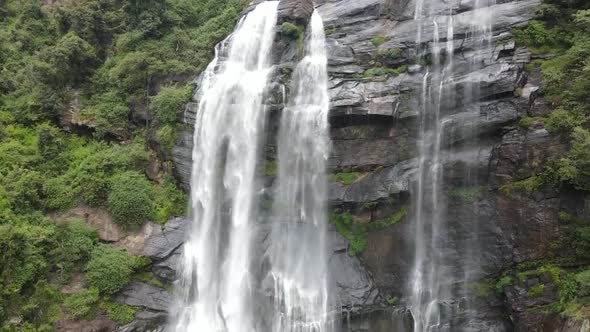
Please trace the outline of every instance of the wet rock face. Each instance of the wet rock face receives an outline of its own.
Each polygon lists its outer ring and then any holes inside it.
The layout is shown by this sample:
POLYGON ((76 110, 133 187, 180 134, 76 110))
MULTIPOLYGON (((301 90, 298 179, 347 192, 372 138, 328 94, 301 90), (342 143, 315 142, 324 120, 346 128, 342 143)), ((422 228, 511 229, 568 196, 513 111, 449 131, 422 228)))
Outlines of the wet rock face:
POLYGON ((308 23, 313 12, 314 8, 313 0, 281 0, 279 4, 278 11, 278 24, 281 24, 285 22, 290 22, 300 24, 304 26, 308 23))
MULTIPOLYGON (((492 34, 488 46, 470 34, 471 25, 482 16, 482 9, 475 9, 475 0, 453 1, 454 35, 454 69, 447 80, 451 93, 441 98, 441 116, 445 120, 441 156, 444 174, 448 236, 444 254, 450 265, 458 270, 467 262, 481 269, 481 278, 495 278, 518 263, 545 257, 551 252, 550 244, 561 235, 558 213, 564 209, 576 215, 587 215, 590 210, 590 199, 571 200, 547 187, 530 194, 517 191, 509 194, 499 189, 509 184, 527 179, 541 171, 548 162, 564 153, 567 143, 548 133, 540 122, 526 129, 518 126, 519 117, 547 115, 552 111, 540 96, 541 77, 537 70, 527 74, 522 68, 532 59, 529 51, 513 44, 511 30, 528 24, 540 0, 504 1, 489 2, 495 17, 492 34), (479 251, 466 259, 475 241, 479 251), (513 95, 516 88, 523 88, 519 97, 513 95)), ((329 202, 331 207, 349 211, 363 223, 373 218, 366 206, 376 204, 385 211, 393 211, 407 205, 416 185, 422 81, 428 64, 416 62, 418 55, 427 59, 432 48, 435 23, 445 32, 449 14, 447 1, 427 0, 430 12, 439 14, 432 20, 414 21, 414 0, 318 0, 314 2, 325 21, 329 64, 331 107, 330 113, 332 152, 328 162, 330 172, 358 172, 363 175, 351 184, 330 183, 329 202), (371 75, 366 72, 378 67, 397 68, 408 66, 398 75, 371 75), (422 47, 416 46, 416 32, 422 26, 422 47)), ((354 331, 406 331, 411 329, 407 312, 393 320, 388 318, 398 307, 384 304, 388 295, 404 296, 413 259, 411 247, 413 236, 407 218, 398 224, 368 233, 366 251, 358 257, 348 257, 346 241, 336 234, 331 245, 330 267, 344 311, 353 312, 349 327, 354 331)), ((526 308, 534 304, 521 296, 528 291, 525 285, 515 285, 503 303, 495 295, 464 308, 469 294, 449 301, 450 316, 470 318, 450 319, 449 325, 458 330, 475 331, 578 331, 585 323, 564 320, 558 317, 531 314, 526 308), (508 317, 514 313, 514 322, 508 317)), ((289 95, 290 72, 298 60, 296 45, 277 36, 273 57, 278 70, 272 75, 267 104, 270 111, 267 157, 274 158, 273 138, 281 112, 283 92, 289 95)), ((173 150, 177 174, 187 189, 190 183, 192 136, 191 130, 181 132, 182 138, 173 150)), ((280 23, 287 21, 304 25, 313 11, 313 2, 301 0, 280 0, 280 23)), ((169 250, 154 265, 154 274, 171 280, 179 251, 169 250)), ((194 123, 197 102, 186 107, 185 122, 190 125, 194 123)), ((458 276, 452 283, 462 284, 467 281, 458 276)), ((446 39, 438 46, 445 48, 446 39)))

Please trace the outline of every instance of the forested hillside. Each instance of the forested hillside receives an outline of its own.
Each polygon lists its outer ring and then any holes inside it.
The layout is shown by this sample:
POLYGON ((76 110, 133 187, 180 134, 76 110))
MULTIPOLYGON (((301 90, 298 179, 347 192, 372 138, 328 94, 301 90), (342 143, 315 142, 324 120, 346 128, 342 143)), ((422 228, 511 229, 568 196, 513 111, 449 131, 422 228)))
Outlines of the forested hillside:
POLYGON ((177 120, 194 89, 189 83, 211 59, 214 45, 230 33, 242 6, 235 0, 81 0, 48 1, 32 0, 2 0, 0 4, 0 329, 10 331, 51 331, 58 319, 92 317, 98 307, 121 324, 133 317, 133 309, 109 302, 109 296, 119 290, 129 279, 136 269, 148 263, 112 245, 100 243, 97 232, 80 220, 54 221, 47 217, 80 205, 104 208, 113 216, 113 220, 125 229, 135 229, 148 220, 164 223, 172 216, 184 214, 187 196, 177 188, 168 158, 170 148, 176 138, 177 120), (75 295, 63 295, 60 290, 71 281, 72 275, 84 272, 85 289, 75 295))

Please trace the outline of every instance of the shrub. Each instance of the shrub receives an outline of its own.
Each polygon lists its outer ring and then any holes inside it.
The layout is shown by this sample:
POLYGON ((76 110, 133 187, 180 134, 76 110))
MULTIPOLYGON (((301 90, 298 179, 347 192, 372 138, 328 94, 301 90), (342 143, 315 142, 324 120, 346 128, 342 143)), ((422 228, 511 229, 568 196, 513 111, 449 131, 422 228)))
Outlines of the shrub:
POLYGON ((130 323, 134 319, 136 312, 137 314, 138 309, 128 305, 122 303, 116 302, 105 301, 100 303, 100 308, 106 311, 107 316, 112 320, 122 325, 130 323))
POLYGON ((92 252, 98 240, 98 234, 96 230, 87 226, 83 220, 74 219, 58 225, 57 230, 56 242, 54 247, 50 254, 57 269, 58 277, 61 282, 65 282, 69 279, 69 275, 76 263, 85 262, 89 259, 92 252))
POLYGON ((329 175, 329 178, 328 178, 330 182, 339 182, 345 185, 350 185, 356 181, 356 180, 362 176, 362 174, 358 172, 349 172, 345 173, 338 173, 329 175))
POLYGON ((369 229, 373 230, 377 230, 385 228, 398 223, 399 222, 405 217, 407 213, 407 209, 405 207, 394 213, 386 218, 372 221, 368 226, 369 229))
POLYGON ((64 300, 64 306, 70 315, 75 319, 84 319, 82 318, 90 319, 94 306, 97 302, 99 298, 99 292, 97 288, 92 288, 69 296, 64 300))
POLYGON ((157 222, 164 223, 172 217, 176 216, 180 216, 185 214, 188 202, 185 193, 178 188, 173 177, 167 176, 162 184, 155 189, 155 218, 157 222))
POLYGON ((184 106, 189 102, 192 96, 193 92, 192 86, 177 87, 173 86, 165 87, 155 96, 151 97, 151 107, 154 112, 156 118, 163 124, 170 124, 176 122, 179 114, 184 110, 184 106))
POLYGON ((112 180, 112 187, 108 196, 108 208, 112 215, 115 222, 125 227, 131 227, 140 225, 149 218, 153 217, 154 213, 154 204, 152 198, 152 192, 151 185, 145 176, 135 171, 128 171, 117 175, 112 180))
POLYGON ((389 40, 389 38, 387 37, 378 36, 373 38, 369 41, 375 46, 379 46, 383 44, 389 40))
POLYGON ((101 294, 110 295, 117 292, 128 283, 135 268, 140 265, 139 261, 134 257, 129 255, 126 250, 106 245, 102 245, 95 248, 92 253, 91 258, 86 267, 86 280, 90 286, 98 289, 101 294))
POLYGON ((562 181, 570 183, 578 189, 587 191, 590 190, 590 133, 588 130, 576 127, 572 135, 572 143, 571 148, 566 157, 560 160, 558 173, 562 181))
POLYGON ((171 152, 173 148, 175 143, 179 140, 180 136, 177 129, 171 125, 165 125, 158 129, 156 133, 157 138, 158 142, 163 149, 168 152, 171 152))
POLYGON ((92 101, 93 106, 83 111, 86 115, 94 118, 96 122, 96 134, 100 137, 110 134, 120 136, 124 136, 128 134, 129 110, 128 106, 121 96, 115 92, 108 92, 97 97, 92 101))
POLYGON ((349 256, 355 256, 365 251, 367 244, 367 231, 363 225, 355 223, 351 214, 347 212, 342 213, 333 213, 331 217, 331 222, 335 224, 337 230, 343 237, 347 239, 349 243, 348 252, 349 256))
POLYGON ((304 28, 300 26, 288 22, 284 22, 280 27, 281 34, 286 37, 292 40, 297 40, 302 37, 304 30, 304 28))
POLYGON ((403 73, 407 72, 408 68, 405 64, 395 69, 383 67, 377 67, 371 68, 365 71, 363 75, 363 77, 367 78, 377 76, 391 75, 392 76, 398 76, 403 73))

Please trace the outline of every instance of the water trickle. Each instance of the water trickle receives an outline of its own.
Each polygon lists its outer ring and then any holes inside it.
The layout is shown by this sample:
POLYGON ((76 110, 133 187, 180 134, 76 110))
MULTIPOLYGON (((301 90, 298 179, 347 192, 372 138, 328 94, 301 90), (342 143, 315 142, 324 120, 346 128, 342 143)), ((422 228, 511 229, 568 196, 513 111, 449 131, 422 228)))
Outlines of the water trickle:
MULTIPOLYGON (((431 24, 433 29, 430 54, 432 63, 425 73, 422 80, 420 133, 418 174, 414 197, 414 262, 411 275, 410 296, 410 307, 414 320, 414 332, 431 331, 444 331, 449 329, 442 321, 441 312, 443 303, 450 297, 449 288, 448 268, 442 249, 446 236, 445 215, 445 200, 442 194, 443 164, 441 158, 441 151, 446 120, 441 118, 441 109, 444 95, 447 91, 447 74, 452 72, 452 59, 454 51, 453 38, 454 32, 452 15, 446 23, 447 30, 444 35, 446 42, 442 46, 439 16, 425 19, 417 13, 423 11, 423 1, 417 1, 415 19, 423 24, 431 24), (442 60, 443 50, 447 62, 442 60)), ((418 48, 423 37, 421 26, 416 37, 416 44, 418 48)))
POLYGON ((195 124, 190 208, 192 223, 189 229, 189 237, 183 248, 180 282, 177 288, 178 302, 171 329, 178 332, 209 331, 254 331, 257 320, 253 313, 251 281, 251 267, 252 223, 257 217, 255 206, 256 179, 255 175, 260 143, 264 130, 265 109, 262 104, 264 92, 271 69, 270 57, 277 17, 278 2, 263 2, 240 21, 234 32, 216 53, 216 58, 206 69, 199 94, 200 101, 195 124), (228 58, 220 59, 222 53, 228 58))
POLYGON ((325 173, 326 162, 329 154, 328 117, 329 106, 327 62, 323 21, 316 11, 311 18, 306 54, 294 71, 292 87, 293 97, 282 112, 281 127, 278 139, 278 178, 275 190, 273 212, 281 226, 274 225, 271 235, 271 243, 267 253, 270 259, 271 267, 269 274, 275 285, 273 331, 280 332, 321 332, 330 331, 332 324, 328 309, 328 278, 326 248, 326 228, 327 224, 326 199, 327 183, 325 173))
MULTIPOLYGON (((416 34, 417 55, 421 53, 419 49, 424 39, 431 42, 430 53, 431 65, 426 68, 422 81, 421 102, 421 117, 419 132, 419 164, 416 184, 413 190, 413 206, 414 262, 409 284, 409 304, 414 320, 414 332, 433 331, 449 331, 453 329, 450 316, 456 312, 458 304, 468 291, 467 284, 477 278, 480 269, 479 260, 481 252, 477 238, 478 227, 477 220, 471 225, 461 225, 468 233, 471 239, 451 239, 447 223, 447 198, 444 192, 444 163, 449 154, 453 154, 452 147, 445 141, 454 120, 448 114, 460 112, 465 103, 477 103, 479 88, 469 84, 459 89, 462 93, 461 97, 455 96, 457 85, 452 79, 455 73, 454 52, 455 19, 452 4, 448 4, 444 15, 432 13, 432 8, 436 8, 439 0, 417 0, 414 19, 418 22, 419 28, 416 34), (460 241, 466 242, 466 250, 463 254, 461 262, 454 261, 445 254, 457 249, 446 250, 460 241), (458 282, 463 282, 463 290, 456 287, 458 282), (423 31, 432 31, 432 36, 425 36, 423 31)), ((472 52, 474 49, 494 54, 487 48, 491 43, 493 16, 493 9, 489 7, 495 4, 495 0, 476 0, 469 32, 470 46, 464 47, 463 52, 472 52)), ((468 61, 469 71, 475 71, 485 64, 468 61)), ((468 170, 463 176, 466 184, 473 185, 475 181, 468 170)), ((472 304, 468 301, 464 301, 464 307, 472 304)))

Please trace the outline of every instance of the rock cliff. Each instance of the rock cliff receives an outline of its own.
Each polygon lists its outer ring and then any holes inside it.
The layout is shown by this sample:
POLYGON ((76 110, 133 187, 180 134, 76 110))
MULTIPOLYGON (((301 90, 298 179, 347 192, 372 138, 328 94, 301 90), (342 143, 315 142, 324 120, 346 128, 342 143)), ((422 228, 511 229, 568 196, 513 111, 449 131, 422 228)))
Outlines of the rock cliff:
MULTIPOLYGON (((566 151, 567 142, 549 134, 540 123, 525 129, 517 125, 519 118, 552 112, 537 92, 541 84, 539 71, 525 71, 525 65, 533 59, 528 49, 515 46, 511 30, 525 26, 532 18, 540 0, 494 1, 485 9, 476 9, 473 0, 456 1, 450 13, 443 1, 431 1, 433 18, 430 22, 414 20, 414 0, 322 0, 314 3, 325 21, 329 59, 332 151, 328 167, 331 173, 355 174, 353 181, 335 181, 330 186, 330 204, 335 213, 348 212, 358 223, 367 223, 390 215, 409 205, 418 165, 419 107, 423 75, 428 63, 417 63, 417 53, 427 60, 435 29, 443 29, 453 14, 454 71, 448 81, 454 93, 441 101, 441 112, 446 119, 443 140, 444 188, 448 206, 446 217, 449 230, 444 253, 453 269, 473 263, 478 266, 478 279, 495 280, 519 263, 543 259, 553 254, 554 244, 564 231, 559 219, 560 211, 566 210, 577 216, 589 216, 590 198, 573 191, 541 188, 533 193, 505 190, 510 184, 533 177, 548 162, 566 151), (487 45, 471 36, 472 23, 481 16, 483 10, 491 11, 494 16, 490 41, 487 45), (367 75, 372 68, 405 68, 395 75, 367 75), (421 45, 417 45, 415 36, 418 29, 422 31, 421 45), (466 253, 476 241, 478 252, 466 253)), ((366 250, 356 258, 347 254, 348 243, 336 231, 332 231, 330 267, 342 310, 350 315, 346 325, 353 331, 411 330, 411 322, 403 302, 412 258, 412 236, 406 218, 400 221, 368 232, 366 250)), ((527 290, 539 283, 550 284, 547 276, 540 275, 505 287, 504 294, 474 291, 470 286, 448 305, 449 326, 454 330, 519 331, 586 331, 589 322, 570 320, 553 314, 532 313, 529 309, 543 302, 551 302, 552 291, 548 286, 544 298, 533 300, 527 297, 527 290)), ((290 74, 299 56, 296 41, 285 38, 278 31, 274 51, 276 69, 269 88, 267 104, 271 111, 268 122, 270 130, 265 159, 275 160, 273 141, 284 95, 288 93, 290 74)), ((187 129, 173 151, 178 176, 185 187, 189 186, 192 143, 191 128, 199 100, 187 106, 185 117, 187 129)), ((174 238, 171 245, 155 235, 149 256, 155 258, 154 273, 164 279, 172 281, 174 264, 181 242, 174 238)), ((314 6, 307 0, 281 0, 279 21, 305 25, 314 6)), ((473 281, 458 277, 453 283, 459 285, 473 281)), ((146 312, 153 313, 154 308, 146 307, 146 312)), ((273 174, 267 174, 269 184, 273 174)))

